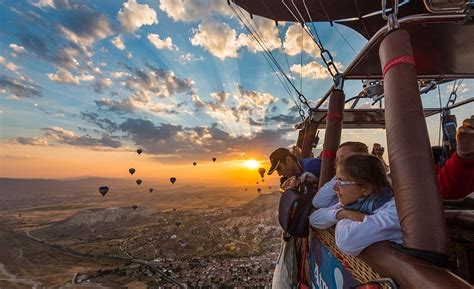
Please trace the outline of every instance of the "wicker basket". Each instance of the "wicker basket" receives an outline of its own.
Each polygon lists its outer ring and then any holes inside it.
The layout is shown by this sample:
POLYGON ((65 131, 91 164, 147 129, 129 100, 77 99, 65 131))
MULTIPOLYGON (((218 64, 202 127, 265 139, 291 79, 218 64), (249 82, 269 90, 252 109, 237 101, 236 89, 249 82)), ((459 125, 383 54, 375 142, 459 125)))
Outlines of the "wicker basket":
MULTIPOLYGON (((381 276, 376 272, 366 263, 361 259, 353 256, 349 256, 342 253, 336 245, 334 234, 334 228, 329 228, 331 229, 321 230, 313 229, 313 234, 329 251, 333 256, 339 260, 358 282, 362 283, 366 283, 375 279, 381 278, 381 276)), ((382 288, 391 288, 387 285, 383 284, 382 288)))

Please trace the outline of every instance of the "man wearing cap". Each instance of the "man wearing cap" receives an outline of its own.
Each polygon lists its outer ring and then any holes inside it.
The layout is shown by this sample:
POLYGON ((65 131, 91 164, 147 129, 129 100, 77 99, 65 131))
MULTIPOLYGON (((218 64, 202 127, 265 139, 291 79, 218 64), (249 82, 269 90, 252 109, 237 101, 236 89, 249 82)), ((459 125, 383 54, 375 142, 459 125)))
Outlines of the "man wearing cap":
POLYGON ((305 183, 313 186, 317 186, 319 180, 321 164, 321 160, 318 158, 307 158, 299 160, 286 148, 279 148, 270 154, 270 158, 271 166, 267 174, 270 175, 276 170, 279 176, 287 179, 281 184, 281 189, 286 190, 290 188, 298 188, 301 183, 305 183))

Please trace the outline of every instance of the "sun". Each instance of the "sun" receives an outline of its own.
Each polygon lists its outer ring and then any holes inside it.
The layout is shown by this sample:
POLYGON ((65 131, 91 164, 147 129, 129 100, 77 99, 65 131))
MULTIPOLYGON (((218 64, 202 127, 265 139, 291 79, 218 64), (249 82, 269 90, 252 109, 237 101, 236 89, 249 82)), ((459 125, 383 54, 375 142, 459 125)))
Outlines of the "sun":
POLYGON ((260 165, 261 164, 257 161, 253 159, 249 159, 251 160, 247 160, 243 162, 243 164, 246 168, 251 169, 257 169, 260 165))

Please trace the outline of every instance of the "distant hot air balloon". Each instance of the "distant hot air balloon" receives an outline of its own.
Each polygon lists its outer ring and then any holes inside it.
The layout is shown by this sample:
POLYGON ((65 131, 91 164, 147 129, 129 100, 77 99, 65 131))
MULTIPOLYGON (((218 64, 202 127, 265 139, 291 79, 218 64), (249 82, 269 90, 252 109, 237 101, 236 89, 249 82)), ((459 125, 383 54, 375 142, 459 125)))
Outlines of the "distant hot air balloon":
POLYGON ((179 242, 180 246, 184 248, 185 247, 187 246, 187 242, 184 240, 180 240, 179 242))
POLYGON ((136 181, 137 185, 139 185, 143 182, 142 181, 141 179, 137 179, 136 181))
POLYGON ((181 222, 180 221, 176 221, 175 224, 178 228, 181 224, 181 222))
POLYGON ((212 159, 213 163, 214 162, 217 160, 214 156, 212 159))
POLYGON ((155 190, 152 188, 150 188, 149 191, 151 193, 155 190))
POLYGON ((174 213, 176 211, 178 210, 175 208, 173 208, 174 213))
POLYGON ((197 164, 197 162, 193 162, 193 166, 196 166, 197 164))
POLYGON ((138 154, 139 156, 142 152, 142 149, 137 149, 136 151, 138 154))
POLYGON ((261 190, 261 188, 257 188, 258 193, 261 193, 262 188, 261 190))
POLYGON ((266 169, 262 167, 258 169, 258 171, 262 179, 264 178, 264 173, 265 175, 266 169))
POLYGON ((175 177, 171 177, 170 180, 170 181, 173 185, 176 181, 176 178, 175 177))
POLYGON ((265 182, 265 179, 262 178, 262 182, 265 182))
POLYGON ((249 189, 245 188, 245 192, 246 191, 249 189))
POLYGON ((256 182, 257 186, 259 183, 260 182, 256 182))
POLYGON ((267 188, 271 189, 273 187, 270 186, 267 188))
POLYGON ((109 191, 109 187, 105 186, 101 186, 99 189, 100 194, 104 197, 108 192, 109 191))
POLYGON ((132 206, 133 210, 135 210, 139 207, 136 205, 134 205, 132 206))
POLYGON ((130 168, 129 171, 129 172, 132 176, 134 174, 136 170, 134 168, 130 168))

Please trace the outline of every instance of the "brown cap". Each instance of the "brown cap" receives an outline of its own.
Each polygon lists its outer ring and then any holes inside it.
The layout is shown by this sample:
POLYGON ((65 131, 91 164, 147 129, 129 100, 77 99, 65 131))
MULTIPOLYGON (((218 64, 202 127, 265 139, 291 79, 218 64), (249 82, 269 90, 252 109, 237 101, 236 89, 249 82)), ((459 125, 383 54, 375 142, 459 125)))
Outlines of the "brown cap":
POLYGON ((277 169, 280 163, 285 161, 287 156, 291 156, 292 155, 290 151, 288 149, 284 148, 279 148, 270 154, 270 158, 271 166, 267 174, 270 175, 277 169))

